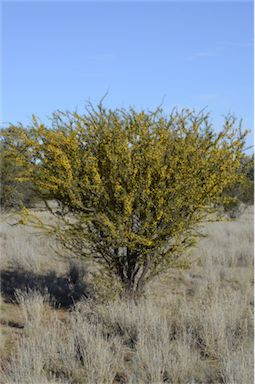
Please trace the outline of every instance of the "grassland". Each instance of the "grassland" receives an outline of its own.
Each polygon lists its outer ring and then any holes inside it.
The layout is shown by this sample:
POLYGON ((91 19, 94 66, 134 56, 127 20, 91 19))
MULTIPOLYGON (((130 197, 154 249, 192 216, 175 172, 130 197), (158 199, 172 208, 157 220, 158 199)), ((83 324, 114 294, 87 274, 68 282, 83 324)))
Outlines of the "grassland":
MULTIPOLYGON (((59 257, 53 250, 57 245, 27 227, 9 225, 7 216, 2 224, 1 241, 1 373, 0 384, 37 384, 60 383, 64 384, 139 383, 206 384, 213 383, 236 384, 253 384, 253 208, 249 207, 238 220, 206 224, 204 230, 208 234, 192 252, 193 264, 190 270, 172 270, 154 281, 147 287, 146 296, 137 303, 133 303, 116 300, 106 301, 103 295, 92 300, 93 285, 89 275, 79 266, 69 265, 68 258, 59 257)), ((40 216, 47 215, 41 211, 40 216)))

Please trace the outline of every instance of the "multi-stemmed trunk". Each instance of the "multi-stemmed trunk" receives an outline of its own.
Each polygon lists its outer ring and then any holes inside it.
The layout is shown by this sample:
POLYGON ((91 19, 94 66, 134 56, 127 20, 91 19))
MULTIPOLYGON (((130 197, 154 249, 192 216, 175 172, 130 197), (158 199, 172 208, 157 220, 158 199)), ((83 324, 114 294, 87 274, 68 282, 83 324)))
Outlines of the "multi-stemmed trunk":
MULTIPOLYGON (((115 264, 117 275, 118 273, 123 289, 123 296, 129 299, 136 299, 140 297, 143 293, 147 275, 150 265, 148 257, 141 262, 139 259, 140 254, 138 251, 130 250, 129 248, 125 248, 125 257, 122 259, 118 257, 115 264)), ((116 250, 116 252, 119 256, 119 252, 123 251, 123 247, 121 250, 116 250)))

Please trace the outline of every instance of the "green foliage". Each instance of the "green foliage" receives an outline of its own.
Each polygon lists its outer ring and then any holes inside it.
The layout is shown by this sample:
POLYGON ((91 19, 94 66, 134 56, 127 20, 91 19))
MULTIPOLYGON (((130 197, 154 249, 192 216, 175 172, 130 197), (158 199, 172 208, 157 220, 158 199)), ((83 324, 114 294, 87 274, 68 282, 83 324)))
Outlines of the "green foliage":
POLYGON ((154 276, 170 267, 184 266, 185 262, 181 258, 185 250, 194 243, 196 235, 196 226, 223 201, 223 191, 235 184, 240 178, 239 170, 245 135, 240 132, 233 117, 227 117, 222 131, 216 134, 213 130, 207 114, 194 112, 189 110, 174 111, 167 117, 159 110, 153 113, 119 110, 113 111, 104 109, 101 104, 97 109, 90 107, 84 115, 58 112, 53 115, 52 127, 48 128, 33 118, 33 124, 28 131, 17 126, 15 133, 19 138, 19 146, 12 142, 12 133, 7 135, 10 144, 9 154, 23 170, 18 179, 22 182, 30 182, 50 210, 61 218, 59 225, 53 228, 54 233, 64 246, 77 255, 97 262, 111 276, 118 279, 122 287, 131 296, 142 292, 145 283, 154 276), (59 207, 57 212, 50 207, 48 200, 58 201, 59 207))
POLYGON ((241 176, 239 180, 234 184, 230 187, 225 190, 224 193, 229 199, 224 205, 224 210, 234 217, 238 215, 241 211, 240 209, 242 205, 245 206, 254 204, 254 155, 250 156, 244 154, 240 161, 240 165, 239 172, 241 176))
POLYGON ((16 162, 16 158, 11 155, 9 151, 12 146, 15 146, 15 150, 18 150, 19 146, 23 143, 18 141, 23 128, 20 126, 18 132, 16 127, 9 127, 1 131, 2 140, 0 143, 0 155, 1 177, 1 183, 0 204, 3 209, 16 208, 20 208, 23 206, 32 207, 36 203, 38 199, 33 189, 32 184, 28 181, 19 182, 17 179, 23 171, 22 167, 16 162))

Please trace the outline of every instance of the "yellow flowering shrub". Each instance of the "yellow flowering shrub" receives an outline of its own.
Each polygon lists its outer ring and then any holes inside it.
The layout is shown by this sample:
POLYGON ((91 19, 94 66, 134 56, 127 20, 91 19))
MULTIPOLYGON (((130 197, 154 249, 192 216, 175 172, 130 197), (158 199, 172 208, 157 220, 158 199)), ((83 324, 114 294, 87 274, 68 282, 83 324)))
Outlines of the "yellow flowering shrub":
POLYGON ((161 110, 151 113, 121 110, 106 110, 101 104, 97 109, 89 108, 85 114, 57 112, 53 115, 52 127, 48 128, 34 117, 32 127, 26 130, 17 127, 15 135, 20 133, 19 146, 12 142, 11 135, 6 139, 9 143, 9 154, 24 170, 19 179, 31 182, 50 210, 48 202, 53 199, 59 203, 58 216, 61 212, 62 224, 54 232, 64 246, 80 257, 88 258, 97 262, 112 276, 119 280, 124 290, 131 296, 141 293, 145 283, 152 277, 170 267, 187 265, 180 257, 186 248, 194 242, 196 226, 213 210, 222 202, 224 190, 237 182, 240 177, 239 168, 246 133, 241 134, 234 118, 228 116, 221 131, 217 134, 211 126, 209 116, 204 113, 196 113, 190 110, 174 111, 167 117, 161 110))

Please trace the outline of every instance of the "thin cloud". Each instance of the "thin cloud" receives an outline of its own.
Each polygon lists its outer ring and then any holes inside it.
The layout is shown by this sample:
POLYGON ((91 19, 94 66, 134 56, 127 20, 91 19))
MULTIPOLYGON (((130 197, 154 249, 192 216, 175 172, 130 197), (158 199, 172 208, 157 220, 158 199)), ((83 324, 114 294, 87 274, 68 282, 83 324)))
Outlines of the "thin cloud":
POLYGON ((214 50, 197 52, 187 58, 190 61, 211 58, 219 56, 226 50, 229 48, 249 48, 254 47, 254 43, 248 41, 244 42, 226 41, 221 41, 219 42, 218 42, 215 49, 214 50))
POLYGON ((215 51, 203 51, 195 53, 187 58, 189 59, 188 60, 192 61, 194 60, 210 58, 215 57, 217 56, 217 52, 215 51))
POLYGON ((90 79, 103 78, 105 75, 102 73, 101 73, 85 72, 83 73, 81 73, 80 76, 82 78, 90 79))
POLYGON ((210 92, 212 93, 208 92, 205 93, 201 92, 203 93, 198 93, 194 95, 195 98, 200 101, 205 102, 210 102, 215 100, 219 100, 220 96, 218 93, 210 92))
POLYGON ((222 42, 218 42, 219 47, 225 48, 230 47, 234 47, 247 48, 255 46, 253 42, 242 42, 226 41, 220 41, 222 42))
POLYGON ((103 53, 89 54, 87 58, 88 62, 95 64, 96 63, 107 63, 111 62, 115 60, 116 56, 114 53, 109 53, 105 52, 107 53, 103 53))

